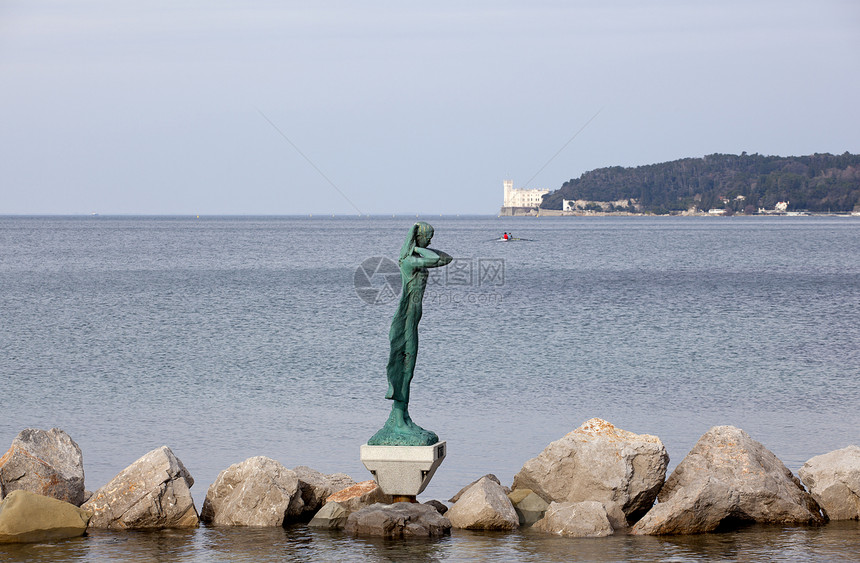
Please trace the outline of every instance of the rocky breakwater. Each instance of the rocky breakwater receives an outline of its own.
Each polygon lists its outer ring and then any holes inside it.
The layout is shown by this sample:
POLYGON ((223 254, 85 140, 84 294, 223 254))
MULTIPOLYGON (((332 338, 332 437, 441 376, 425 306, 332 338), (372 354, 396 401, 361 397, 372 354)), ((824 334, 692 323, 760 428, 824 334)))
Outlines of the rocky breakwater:
POLYGON ((62 430, 54 428, 48 431, 37 429, 25 429, 16 438, 7 452, 0 460, 0 490, 4 498, 0 511, 4 541, 41 541, 83 534, 87 527, 123 529, 158 529, 198 526, 198 517, 190 492, 194 480, 180 461, 166 445, 147 453, 94 493, 87 493, 84 488, 83 456, 78 445, 62 430))
MULTIPOLYGON (((810 459, 799 472, 810 491, 769 450, 738 428, 718 425, 704 434, 664 484, 668 457, 661 441, 654 436, 634 434, 595 417, 548 446, 536 458, 528 460, 514 478, 512 491, 490 473, 471 483, 450 499, 451 509, 436 500, 426 504, 394 503, 373 480, 357 483, 343 473, 327 475, 303 465, 290 470, 275 460, 259 455, 226 468, 209 488, 199 520, 213 526, 280 526, 310 520, 309 526, 391 538, 447 535, 452 528, 506 531, 533 525, 533 531, 573 537, 599 537, 617 533, 658 535, 697 533, 728 529, 754 522, 821 525, 829 519, 860 519, 860 447, 852 446, 810 459)), ((0 460, 0 489, 6 497, 0 504, 0 541, 42 541, 83 534, 87 527, 148 530, 198 526, 198 516, 189 491, 195 480, 169 447, 163 446, 141 457, 95 493, 79 508, 63 499, 85 497, 81 449, 63 431, 24 430, 0 460)))
POLYGON ((537 457, 527 461, 513 479, 513 490, 529 489, 550 503, 594 501, 602 504, 614 529, 624 528, 635 522, 651 508, 664 482, 669 458, 665 448, 659 438, 644 434, 637 434, 617 428, 605 420, 594 417, 560 439, 549 444, 537 457))
POLYGON ((634 534, 693 534, 734 527, 748 523, 821 524, 825 521, 816 502, 799 481, 774 454, 742 430, 732 426, 718 426, 712 428, 700 438, 693 448, 675 469, 659 493, 658 502, 630 531, 634 534))

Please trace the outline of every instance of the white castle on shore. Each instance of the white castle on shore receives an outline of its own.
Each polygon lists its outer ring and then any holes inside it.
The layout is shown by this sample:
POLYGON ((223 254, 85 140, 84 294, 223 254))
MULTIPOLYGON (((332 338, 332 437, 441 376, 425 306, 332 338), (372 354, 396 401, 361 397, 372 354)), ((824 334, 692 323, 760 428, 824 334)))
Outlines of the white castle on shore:
POLYGON ((542 202, 543 196, 549 193, 551 190, 533 189, 515 189, 513 186, 513 180, 503 180, 504 194, 504 201, 502 209, 502 214, 514 214, 516 211, 525 212, 538 209, 542 202))

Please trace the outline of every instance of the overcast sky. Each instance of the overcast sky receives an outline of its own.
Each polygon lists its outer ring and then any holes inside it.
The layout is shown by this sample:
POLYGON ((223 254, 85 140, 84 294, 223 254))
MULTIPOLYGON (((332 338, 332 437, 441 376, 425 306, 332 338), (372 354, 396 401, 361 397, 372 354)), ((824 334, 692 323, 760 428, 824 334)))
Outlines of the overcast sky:
POLYGON ((714 153, 789 155, 860 152, 860 3, 855 0, 577 1, 306 2, 280 1, 0 0, 0 214, 383 214, 494 214, 502 204, 502 180, 512 178, 516 187, 558 188, 567 180, 603 166, 635 166, 714 153))

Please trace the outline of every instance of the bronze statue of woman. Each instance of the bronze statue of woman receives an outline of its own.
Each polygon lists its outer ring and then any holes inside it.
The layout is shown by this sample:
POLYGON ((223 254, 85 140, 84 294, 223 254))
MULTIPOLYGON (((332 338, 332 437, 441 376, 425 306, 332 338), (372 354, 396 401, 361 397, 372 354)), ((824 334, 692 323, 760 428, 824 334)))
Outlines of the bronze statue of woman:
POLYGON ((453 260, 448 254, 427 247, 435 231, 432 226, 424 222, 417 222, 412 227, 400 253, 399 262, 402 284, 402 291, 397 309, 393 318, 389 334, 390 354, 387 367, 388 385, 387 399, 393 400, 391 413, 385 425, 368 441, 368 445, 431 445, 438 442, 438 437, 434 432, 423 429, 412 421, 408 411, 410 385, 414 372, 418 347, 418 325, 422 315, 422 303, 428 276, 428 268, 444 266, 453 260))

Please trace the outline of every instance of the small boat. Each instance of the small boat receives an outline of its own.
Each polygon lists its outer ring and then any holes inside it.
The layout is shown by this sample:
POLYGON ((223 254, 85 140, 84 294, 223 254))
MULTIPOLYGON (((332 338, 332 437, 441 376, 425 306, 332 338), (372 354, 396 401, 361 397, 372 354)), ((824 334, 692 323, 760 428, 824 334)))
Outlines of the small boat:
POLYGON ((514 237, 509 236, 506 238, 503 236, 496 239, 492 239, 493 242, 500 242, 523 241, 531 241, 534 239, 530 239, 514 237))

